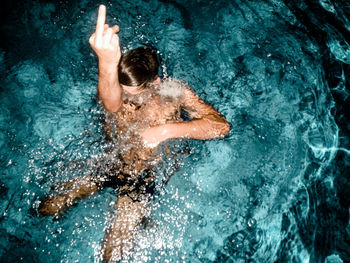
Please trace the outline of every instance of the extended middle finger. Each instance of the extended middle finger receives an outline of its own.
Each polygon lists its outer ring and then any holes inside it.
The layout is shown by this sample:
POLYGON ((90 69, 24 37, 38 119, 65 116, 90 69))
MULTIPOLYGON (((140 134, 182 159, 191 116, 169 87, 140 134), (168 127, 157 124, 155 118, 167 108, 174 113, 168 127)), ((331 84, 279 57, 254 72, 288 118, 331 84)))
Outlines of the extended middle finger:
POLYGON ((102 45, 102 37, 104 30, 105 21, 106 15, 106 7, 103 5, 101 5, 99 6, 98 15, 96 29, 96 45, 102 45))

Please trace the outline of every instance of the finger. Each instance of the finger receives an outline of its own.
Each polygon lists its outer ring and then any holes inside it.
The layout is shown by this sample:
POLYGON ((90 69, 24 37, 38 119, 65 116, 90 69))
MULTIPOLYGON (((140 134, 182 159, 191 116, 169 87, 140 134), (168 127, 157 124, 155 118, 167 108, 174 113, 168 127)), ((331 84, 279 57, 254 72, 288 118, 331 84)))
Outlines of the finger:
POLYGON ((114 47, 119 46, 119 39, 118 35, 114 34, 112 37, 111 41, 111 45, 114 47))
POLYGON ((103 40, 105 47, 107 47, 111 44, 110 43, 113 33, 111 28, 108 28, 106 31, 104 38, 104 42, 103 40))
POLYGON ((106 16, 106 7, 103 5, 101 5, 99 6, 98 15, 96 29, 96 45, 98 46, 102 45, 102 37, 104 29, 105 20, 106 16))
POLYGON ((109 25, 108 24, 104 24, 104 30, 108 29, 109 27, 109 25))
POLYGON ((116 25, 112 27, 113 34, 117 33, 118 31, 119 33, 119 27, 120 26, 116 25))

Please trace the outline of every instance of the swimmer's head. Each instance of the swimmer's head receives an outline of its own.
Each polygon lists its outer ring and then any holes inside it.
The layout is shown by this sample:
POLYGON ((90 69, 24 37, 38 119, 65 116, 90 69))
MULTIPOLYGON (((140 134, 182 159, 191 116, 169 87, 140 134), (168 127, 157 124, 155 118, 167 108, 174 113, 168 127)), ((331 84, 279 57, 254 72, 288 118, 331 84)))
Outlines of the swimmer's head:
POLYGON ((159 64, 157 56, 156 51, 146 47, 140 47, 127 52, 122 55, 118 67, 118 73, 119 83, 123 86, 136 87, 140 90, 147 88, 148 84, 152 83, 158 79, 158 72, 159 64))

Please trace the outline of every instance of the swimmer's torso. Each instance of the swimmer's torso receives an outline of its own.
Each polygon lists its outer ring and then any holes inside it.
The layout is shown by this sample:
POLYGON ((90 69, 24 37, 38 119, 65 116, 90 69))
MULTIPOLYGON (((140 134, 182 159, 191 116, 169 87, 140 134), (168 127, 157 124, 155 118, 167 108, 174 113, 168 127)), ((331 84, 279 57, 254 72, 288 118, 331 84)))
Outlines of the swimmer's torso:
POLYGON ((117 128, 113 139, 116 145, 120 149, 119 153, 123 163, 121 168, 123 173, 136 175, 146 169, 151 169, 153 165, 157 162, 158 156, 156 156, 157 148, 150 148, 145 146, 140 136, 140 132, 147 128, 168 123, 181 121, 181 117, 180 114, 181 110, 179 101, 181 96, 175 97, 167 96, 163 96, 152 89, 150 90, 146 90, 139 94, 131 96, 124 96, 122 105, 118 112, 114 113, 114 120, 117 125, 117 128))
POLYGON ((121 108, 116 114, 116 120, 118 127, 118 131, 126 131, 134 129, 137 130, 141 130, 150 127, 167 123, 173 121, 178 121, 180 117, 180 109, 179 105, 177 101, 171 98, 164 98, 157 94, 153 94, 145 99, 143 95, 140 102, 125 100, 121 108))

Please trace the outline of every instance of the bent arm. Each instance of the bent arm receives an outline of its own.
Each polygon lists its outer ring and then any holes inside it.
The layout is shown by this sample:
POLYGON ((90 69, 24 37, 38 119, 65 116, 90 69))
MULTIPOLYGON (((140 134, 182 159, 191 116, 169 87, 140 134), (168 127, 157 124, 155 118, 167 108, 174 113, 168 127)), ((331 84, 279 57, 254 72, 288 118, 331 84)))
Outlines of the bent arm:
POLYGON ((181 105, 190 115, 193 120, 187 122, 169 123, 162 125, 152 127, 143 132, 142 136, 144 139, 146 144, 152 146, 168 139, 177 138, 188 138, 204 140, 223 137, 230 132, 230 125, 223 116, 212 107, 199 98, 194 92, 187 88, 184 93, 184 98, 181 105))
POLYGON ((122 90, 119 84, 118 75, 118 66, 121 55, 118 35, 116 34, 119 30, 118 26, 109 27, 105 22, 106 12, 106 8, 103 4, 99 6, 96 30, 90 37, 89 42, 92 48, 98 56, 99 66, 98 95, 106 110, 110 112, 114 112, 118 110, 122 104, 122 90))
POLYGON ((163 133, 169 138, 178 138, 182 137, 195 139, 199 139, 203 140, 216 138, 223 137, 228 134, 230 130, 230 126, 224 117, 211 106, 206 103, 202 100, 191 90, 187 88, 184 93, 184 98, 181 106, 188 112, 190 116, 193 120, 188 122, 175 123, 165 124, 163 133))

